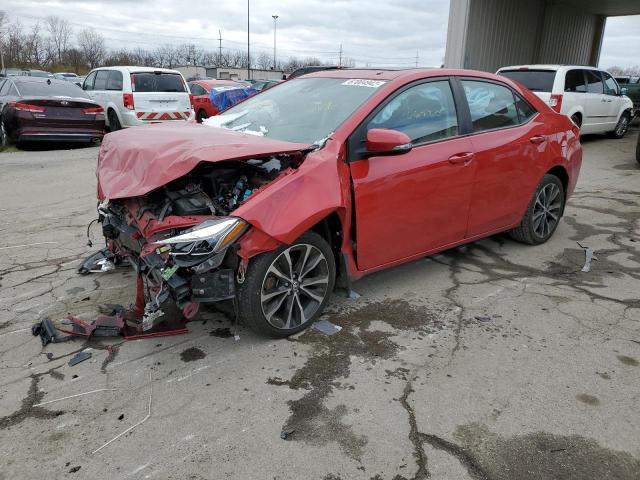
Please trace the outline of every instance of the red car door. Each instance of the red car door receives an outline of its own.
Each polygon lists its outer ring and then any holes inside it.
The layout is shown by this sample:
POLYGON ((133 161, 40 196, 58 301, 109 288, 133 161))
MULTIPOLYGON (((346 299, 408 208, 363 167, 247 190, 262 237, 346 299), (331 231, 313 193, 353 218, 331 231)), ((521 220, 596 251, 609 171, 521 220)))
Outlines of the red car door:
POLYGON ((461 136, 450 81, 438 79, 410 86, 389 99, 376 110, 369 121, 354 133, 356 142, 350 141, 350 145, 363 143, 367 131, 372 128, 384 128, 402 131, 412 139, 413 150, 401 155, 371 157, 352 161, 350 165, 354 191, 356 232, 356 252, 358 269, 366 270, 445 247, 464 239, 474 166, 471 141, 461 136))
POLYGON ((469 137, 473 147, 475 167, 466 237, 472 238, 513 226, 522 216, 538 181, 537 174, 539 161, 547 155, 547 143, 544 124, 534 118, 536 111, 518 95, 505 85, 488 81, 462 79, 461 83, 469 106, 473 134, 469 137))

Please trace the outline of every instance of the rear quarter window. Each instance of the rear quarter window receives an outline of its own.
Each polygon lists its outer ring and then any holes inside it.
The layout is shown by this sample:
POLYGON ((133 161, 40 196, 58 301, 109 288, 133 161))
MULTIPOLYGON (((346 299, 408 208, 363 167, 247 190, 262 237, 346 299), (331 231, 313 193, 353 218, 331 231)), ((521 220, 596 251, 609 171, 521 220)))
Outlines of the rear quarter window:
POLYGON ((132 86, 134 92, 186 92, 186 87, 182 77, 178 74, 167 73, 146 72, 142 73, 136 73, 132 74, 132 86))
POLYGON ((530 90, 536 92, 551 92, 553 88, 556 72, 551 70, 504 70, 499 72, 499 75, 503 76, 520 83, 527 87, 530 90))

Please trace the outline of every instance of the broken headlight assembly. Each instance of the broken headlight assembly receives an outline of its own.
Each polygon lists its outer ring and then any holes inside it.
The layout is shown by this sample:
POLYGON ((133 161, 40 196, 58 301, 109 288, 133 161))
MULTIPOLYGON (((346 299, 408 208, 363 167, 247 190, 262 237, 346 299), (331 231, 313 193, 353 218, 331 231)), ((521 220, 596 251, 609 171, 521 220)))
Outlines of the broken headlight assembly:
POLYGON ((154 242, 165 247, 159 247, 159 252, 164 252, 169 247, 169 254, 173 257, 175 264, 181 267, 193 267, 215 257, 219 257, 219 264, 224 256, 226 249, 238 239, 247 229, 248 225, 244 220, 234 217, 220 217, 213 219, 207 220, 192 228, 176 236, 154 242))

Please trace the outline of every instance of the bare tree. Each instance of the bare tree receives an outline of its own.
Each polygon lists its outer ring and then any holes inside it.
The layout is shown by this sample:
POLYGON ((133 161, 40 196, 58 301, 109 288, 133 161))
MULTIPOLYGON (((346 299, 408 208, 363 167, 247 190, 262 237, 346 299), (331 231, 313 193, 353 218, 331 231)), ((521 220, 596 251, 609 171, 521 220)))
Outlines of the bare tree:
POLYGON ((97 67, 103 60, 106 54, 106 48, 104 38, 100 33, 90 29, 85 29, 80 32, 77 38, 79 46, 85 57, 85 59, 91 69, 97 67))
POLYGON ((68 48, 72 33, 72 29, 68 21, 52 15, 47 17, 46 20, 47 29, 50 35, 50 40, 56 55, 55 61, 61 63, 62 63, 63 54, 68 48))
POLYGON ((5 66, 4 61, 4 55, 5 43, 4 39, 6 31, 6 25, 8 22, 8 18, 4 10, 0 10, 0 67, 4 70, 5 66))
POLYGON ((263 51, 253 60, 258 68, 263 70, 267 70, 273 67, 273 57, 265 52, 263 51))
POLYGON ((46 58, 45 56, 44 41, 40 33, 40 25, 37 21, 32 27, 31 32, 26 36, 24 48, 25 48, 25 56, 30 64, 34 64, 40 67, 44 66, 46 58))

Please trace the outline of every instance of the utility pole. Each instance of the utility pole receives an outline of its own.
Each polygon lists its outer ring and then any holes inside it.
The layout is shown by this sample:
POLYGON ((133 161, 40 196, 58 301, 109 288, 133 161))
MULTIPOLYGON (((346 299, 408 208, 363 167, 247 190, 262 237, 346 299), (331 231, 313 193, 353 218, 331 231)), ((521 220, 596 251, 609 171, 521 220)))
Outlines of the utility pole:
POLYGON ((415 68, 418 68, 419 53, 417 49, 416 53, 415 66, 415 68))
MULTIPOLYGON (((222 40, 221 31, 219 28, 219 56, 218 63, 221 64, 222 62, 222 40)), ((220 66, 222 65, 217 65, 220 66)))
POLYGON ((274 50, 273 57, 274 55, 273 70, 277 70, 276 53, 276 37, 277 23, 277 19, 280 17, 277 15, 271 15, 274 20, 274 50))
POLYGON ((342 44, 340 44, 339 57, 339 65, 341 68, 342 64, 342 44))
POLYGON ((247 0, 247 80, 251 80, 251 72, 250 51, 250 0, 247 0))

